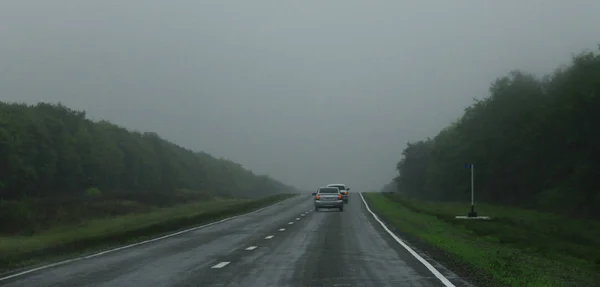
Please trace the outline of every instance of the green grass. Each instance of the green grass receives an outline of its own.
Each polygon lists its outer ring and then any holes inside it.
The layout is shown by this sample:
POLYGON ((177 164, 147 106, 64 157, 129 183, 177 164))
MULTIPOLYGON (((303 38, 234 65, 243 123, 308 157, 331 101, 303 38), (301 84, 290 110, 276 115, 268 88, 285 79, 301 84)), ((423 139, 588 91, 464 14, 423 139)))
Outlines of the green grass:
POLYGON ((181 189, 168 192, 124 193, 115 193, 98 196, 93 196, 38 198, 24 198, 17 200, 0 200, 0 235, 34 235, 57 226, 70 226, 80 224, 91 220, 133 214, 145 213, 159 209, 194 202, 205 202, 218 198, 205 192, 181 189))
POLYGON ((62 259, 80 253, 89 252, 113 246, 136 242, 166 233, 244 213, 281 201, 293 195, 287 194, 281 194, 258 199, 213 199, 209 201, 197 202, 164 208, 157 208, 145 213, 124 215, 107 218, 82 221, 76 225, 66 225, 54 227, 35 234, 31 236, 0 236, 0 273, 14 269, 29 266, 40 263, 62 259))
POLYGON ((424 202, 390 193, 365 193, 364 196, 374 212, 404 235, 426 249, 430 249, 460 274, 484 286, 600 286, 600 221, 570 219, 556 215, 507 207, 482 204, 477 206, 477 210, 480 215, 490 216, 493 220, 466 220, 454 219, 455 215, 465 215, 469 210, 469 204, 424 202))

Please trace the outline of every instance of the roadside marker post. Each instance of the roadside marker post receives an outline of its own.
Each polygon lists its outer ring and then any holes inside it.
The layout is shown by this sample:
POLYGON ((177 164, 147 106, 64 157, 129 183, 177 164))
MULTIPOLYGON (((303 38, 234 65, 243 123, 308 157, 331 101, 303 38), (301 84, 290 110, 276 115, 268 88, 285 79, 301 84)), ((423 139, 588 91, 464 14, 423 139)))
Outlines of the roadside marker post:
POLYGON ((484 216, 478 216, 478 214, 475 210, 474 203, 474 164, 466 164, 465 167, 470 169, 471 183, 471 207, 470 212, 466 215, 468 216, 457 216, 454 218, 461 219, 485 219, 489 221, 490 217, 484 216))
POLYGON ((474 208, 474 164, 468 164, 467 167, 470 168, 471 172, 471 210, 468 214, 468 217, 477 217, 477 213, 474 208))

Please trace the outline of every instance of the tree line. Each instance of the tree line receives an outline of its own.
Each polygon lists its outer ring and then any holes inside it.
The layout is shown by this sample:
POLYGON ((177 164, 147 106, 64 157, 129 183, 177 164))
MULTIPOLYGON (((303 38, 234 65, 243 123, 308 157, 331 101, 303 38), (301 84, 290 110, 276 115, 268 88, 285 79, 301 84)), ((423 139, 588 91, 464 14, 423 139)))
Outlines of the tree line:
POLYGON ((475 164, 475 196, 478 201, 584 216, 600 217, 600 190, 596 181, 600 176, 600 55, 591 50, 574 56, 570 64, 540 78, 521 71, 514 71, 490 84, 489 97, 473 102, 459 119, 438 133, 435 137, 407 143, 397 164, 398 175, 394 180, 398 191, 424 200, 461 201, 469 202, 470 198, 470 170, 464 165, 475 164))
POLYGON ((0 200, 19 200, 27 198, 48 199, 67 198, 71 199, 100 194, 104 196, 144 198, 167 198, 179 190, 192 190, 225 197, 257 197, 282 192, 297 192, 294 188, 264 175, 257 175, 234 162, 216 158, 206 153, 192 151, 165 140, 155 133, 131 131, 106 121, 97 122, 87 119, 85 112, 73 110, 61 104, 40 103, 33 105, 0 102, 0 200))

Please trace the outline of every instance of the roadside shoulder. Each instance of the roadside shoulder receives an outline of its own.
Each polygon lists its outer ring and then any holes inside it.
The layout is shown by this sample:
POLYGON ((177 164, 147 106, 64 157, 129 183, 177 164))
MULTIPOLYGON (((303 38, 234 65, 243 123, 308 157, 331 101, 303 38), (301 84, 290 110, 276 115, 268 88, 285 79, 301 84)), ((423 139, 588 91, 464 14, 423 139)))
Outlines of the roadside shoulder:
MULTIPOLYGON (((383 233, 388 233, 380 224, 377 219, 386 226, 389 231, 390 231, 426 261, 436 269, 453 284, 456 286, 500 286, 494 283, 489 276, 450 255, 442 249, 431 245, 408 232, 403 231, 396 226, 390 223, 390 220, 383 215, 371 203, 369 198, 360 193, 363 203, 363 207, 368 219, 383 233), (373 214, 378 217, 376 219, 373 214), (372 213, 369 212, 369 208, 372 213)), ((391 244, 399 244, 390 236, 386 236, 389 240, 391 244)))
POLYGON ((161 221, 132 230, 117 230, 111 234, 107 234, 100 237, 96 235, 90 235, 86 237, 69 239, 79 244, 57 243, 51 242, 31 250, 24 250, 0 261, 6 271, 0 274, 0 282, 6 280, 30 273, 87 259, 157 241, 228 221, 239 217, 251 215, 298 198, 298 195, 275 195, 232 206, 228 206, 205 213, 199 213, 195 216, 187 216, 183 218, 171 218, 165 217, 161 221))

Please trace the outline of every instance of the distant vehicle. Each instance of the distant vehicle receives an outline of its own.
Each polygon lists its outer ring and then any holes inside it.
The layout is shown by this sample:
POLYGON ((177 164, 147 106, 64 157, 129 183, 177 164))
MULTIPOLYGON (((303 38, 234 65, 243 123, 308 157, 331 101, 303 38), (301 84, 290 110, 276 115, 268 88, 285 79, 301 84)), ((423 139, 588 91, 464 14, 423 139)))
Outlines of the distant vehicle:
POLYGON ((349 193, 350 188, 347 188, 345 184, 330 184, 326 186, 329 187, 337 187, 340 191, 342 195, 344 203, 348 203, 349 196, 348 192, 349 193))
POLYGON ((316 193, 313 193, 314 196, 315 194, 314 203, 315 212, 317 212, 322 208, 338 208, 342 213, 344 208, 344 203, 342 197, 342 195, 337 187, 320 187, 316 193))

